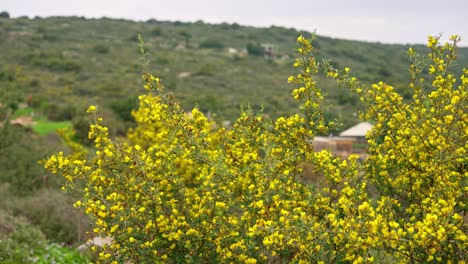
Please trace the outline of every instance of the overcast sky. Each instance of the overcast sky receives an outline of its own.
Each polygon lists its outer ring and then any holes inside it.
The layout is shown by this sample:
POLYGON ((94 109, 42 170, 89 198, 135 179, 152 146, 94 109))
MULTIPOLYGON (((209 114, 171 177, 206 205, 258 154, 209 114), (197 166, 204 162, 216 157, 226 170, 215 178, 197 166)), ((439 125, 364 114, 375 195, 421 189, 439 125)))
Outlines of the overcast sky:
POLYGON ((463 37, 462 46, 468 46, 468 0, 337 0, 288 0, 284 1, 276 0, 238 0, 234 1, 212 0, 165 0, 73 0, 0 0, 0 9, 9 12, 12 17, 24 16, 66 16, 71 15, 98 18, 103 16, 136 20, 146 20, 152 18, 159 20, 167 20, 192 21, 201 20, 212 23, 235 22, 243 25, 264 26, 276 25, 311 31, 317 30, 317 34, 331 37, 387 43, 425 43, 427 36, 442 33, 447 39, 449 35, 457 33, 463 37))

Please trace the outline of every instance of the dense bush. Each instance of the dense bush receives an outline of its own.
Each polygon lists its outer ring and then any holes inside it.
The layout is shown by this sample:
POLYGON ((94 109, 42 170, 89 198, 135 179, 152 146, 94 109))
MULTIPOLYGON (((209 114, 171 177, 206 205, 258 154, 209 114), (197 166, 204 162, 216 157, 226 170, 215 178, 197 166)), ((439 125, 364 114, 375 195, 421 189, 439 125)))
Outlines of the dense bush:
POLYGON ((246 47, 248 54, 255 56, 263 56, 265 54, 264 49, 260 44, 256 43, 248 43, 246 47))
POLYGON ((24 100, 24 88, 20 86, 16 83, 17 77, 17 73, 13 69, 9 69, 6 67, 0 71, 0 120, 3 121, 6 117, 6 113, 15 111, 18 109, 18 105, 24 100))
POLYGON ((71 120, 75 117, 77 110, 75 105, 69 103, 67 104, 63 104, 49 103, 44 111, 45 111, 45 114, 49 120, 56 121, 66 121, 71 120))
MULTIPOLYGON (((24 59, 33 65, 46 68, 51 71, 60 72, 73 72, 78 73, 82 70, 82 66, 79 62, 64 58, 63 55, 54 53, 32 52, 34 53, 27 54, 24 59)), ((51 35, 55 38, 57 36, 51 35)), ((56 39, 53 40, 56 41, 56 39)), ((47 39, 50 40, 52 39, 47 39)))
POLYGON ((27 263, 68 263, 72 264, 87 263, 90 261, 78 252, 56 244, 49 244, 42 232, 36 227, 29 224, 25 219, 12 216, 0 210, 0 263, 8 264, 27 263))
POLYGON ((225 47, 224 43, 219 40, 215 39, 209 39, 200 43, 199 47, 201 48, 214 49, 222 49, 225 47))
POLYGON ((138 99, 135 97, 131 96, 123 99, 117 99, 111 102, 111 108, 118 117, 122 120, 128 122, 132 122, 134 119, 132 115, 132 111, 137 109, 138 105, 138 99))
POLYGON ((162 28, 157 28, 159 27, 152 29, 151 31, 151 35, 154 36, 159 36, 163 35, 163 33, 161 29, 162 28))
POLYGON ((46 238, 39 229, 27 223, 26 219, 13 217, 0 209, 0 263, 26 263, 31 260, 30 258, 36 250, 41 249, 46 244, 46 238))
POLYGON ((47 155, 43 150, 39 141, 33 139, 33 137, 25 128, 7 123, 0 125, 0 183, 9 183, 11 190, 16 194, 26 194, 45 185, 55 185, 56 181, 48 177, 48 173, 36 162, 47 155))
POLYGON ((75 140, 81 144, 87 145, 91 145, 92 141, 88 139, 87 135, 90 127, 90 123, 88 118, 86 116, 78 115, 72 120, 72 127, 74 132, 74 136, 75 140))
MULTIPOLYGON (((139 110, 134 114, 138 126, 128 132, 128 141, 120 142, 110 139, 108 129, 96 115, 89 132, 97 150, 90 160, 75 156, 68 157, 60 153, 51 157, 45 165, 53 172, 62 174, 68 181, 67 187, 77 189, 83 197, 74 204, 92 217, 96 235, 114 237, 112 245, 104 248, 96 256, 101 262, 170 263, 286 263, 348 263, 379 262, 383 263, 460 262, 467 261, 468 239, 467 218, 467 136, 468 122, 467 101, 468 69, 458 80, 450 72, 456 56, 456 35, 449 44, 440 45, 437 38, 429 38, 429 67, 432 77, 429 90, 419 77, 424 65, 410 48, 412 101, 405 103, 392 86, 381 82, 368 87, 361 84, 348 68, 337 70, 326 63, 320 68, 311 53, 311 41, 302 37, 297 38, 299 58, 294 62, 300 73, 287 79, 297 87, 291 94, 300 104, 300 113, 270 121, 261 114, 243 111, 231 130, 216 128, 197 108, 187 115, 165 90, 161 80, 149 74, 143 76, 149 93, 141 96, 139 110), (370 157, 360 164, 355 154, 344 160, 327 151, 314 151, 313 136, 328 131, 334 124, 326 124, 322 112, 322 94, 314 77, 321 69, 343 86, 349 87, 368 107, 361 117, 376 123, 368 137, 370 157), (306 162, 314 184, 305 184, 300 179, 306 162)), ((95 113, 96 107, 90 106, 88 112, 95 113)))
POLYGON ((4 11, 3 11, 1 12, 0 13, 0 18, 8 18, 6 19, 10 18, 10 16, 8 12, 4 11))
POLYGON ((201 66, 196 73, 197 75, 204 76, 213 76, 216 72, 216 67, 214 65, 210 64, 205 64, 201 66))
POLYGON ((179 35, 184 39, 186 44, 188 44, 190 40, 192 37, 192 36, 189 32, 185 31, 179 31, 178 34, 179 35))
POLYGON ((15 213, 26 217, 29 221, 41 230, 48 239, 54 242, 70 245, 75 245, 84 241, 86 231, 89 230, 89 222, 80 211, 73 210, 72 203, 73 198, 60 190, 52 189, 42 189, 27 197, 17 200, 14 209, 15 213))
POLYGON ((98 44, 93 47, 93 51, 97 52, 95 53, 105 54, 109 53, 110 49, 109 46, 108 46, 104 44, 98 44))

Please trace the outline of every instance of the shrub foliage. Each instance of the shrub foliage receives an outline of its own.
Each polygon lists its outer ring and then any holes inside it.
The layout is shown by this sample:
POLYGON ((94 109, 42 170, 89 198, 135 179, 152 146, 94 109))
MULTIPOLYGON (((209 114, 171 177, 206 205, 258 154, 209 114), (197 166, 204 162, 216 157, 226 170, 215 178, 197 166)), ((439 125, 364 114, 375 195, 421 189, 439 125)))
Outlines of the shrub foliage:
POLYGON ((412 99, 405 102, 392 86, 382 82, 365 88, 347 69, 338 70, 326 63, 320 64, 314 59, 312 41, 299 36, 297 43, 298 58, 294 65, 300 72, 287 80, 296 87, 291 93, 300 105, 300 113, 270 121, 260 113, 244 110, 231 129, 220 128, 211 122, 196 108, 187 115, 166 90, 161 80, 146 72, 143 76, 148 93, 139 97, 139 108, 134 114, 137 125, 128 132, 128 141, 117 141, 109 138, 108 129, 96 115, 96 107, 92 106, 87 110, 96 117, 88 135, 94 140, 96 150, 88 160, 83 153, 69 156, 58 153, 46 161, 46 167, 68 179, 67 187, 81 192, 83 198, 74 205, 83 208, 94 220, 94 234, 102 236, 112 236, 113 244, 100 250, 95 256, 100 262, 167 263, 266 263, 399 262, 403 263, 467 261, 467 154, 468 114, 466 109, 468 69, 458 79, 450 72, 455 61, 458 36, 453 36, 450 43, 440 44, 437 37, 429 37, 429 71, 432 77, 427 82, 419 77, 425 66, 422 57, 409 49, 412 99), (370 157, 359 163, 356 154, 343 159, 327 151, 314 151, 313 139, 315 134, 327 132, 332 124, 324 122, 322 107, 323 96, 314 77, 322 68, 332 78, 358 95, 367 107, 361 118, 374 120, 375 126, 368 136, 370 157), (305 161, 314 172, 320 184, 306 184, 300 180, 305 161))
POLYGON ((0 263, 5 264, 30 263, 61 263, 80 264, 89 262, 88 258, 78 252, 61 245, 54 243, 49 243, 40 229, 32 225, 21 217, 15 217, 0 209, 0 263))

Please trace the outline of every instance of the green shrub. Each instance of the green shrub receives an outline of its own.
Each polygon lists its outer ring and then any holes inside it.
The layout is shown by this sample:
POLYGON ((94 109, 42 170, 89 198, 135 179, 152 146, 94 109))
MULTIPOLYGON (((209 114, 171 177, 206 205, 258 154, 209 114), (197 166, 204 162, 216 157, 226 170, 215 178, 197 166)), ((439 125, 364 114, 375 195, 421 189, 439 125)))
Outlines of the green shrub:
POLYGON ((76 114, 77 110, 75 105, 69 103, 65 104, 49 103, 46 109, 44 110, 48 120, 55 121, 68 121, 73 119, 76 114))
POLYGON ((25 219, 12 216, 1 210, 0 211, 0 230, 4 230, 0 234, 0 263, 27 263, 31 262, 34 255, 45 248, 47 241, 45 237, 39 229, 29 224, 25 219))
POLYGON ((98 44, 93 47, 93 51, 100 54, 105 54, 109 53, 110 50, 109 46, 102 44, 98 44))
POLYGON ((170 61, 169 60, 167 57, 163 56, 159 55, 161 56, 157 56, 155 59, 155 63, 157 63, 159 65, 164 65, 169 64, 170 61))
POLYGON ((43 252, 41 252, 32 258, 35 263, 46 264, 52 263, 81 264, 89 264, 89 258, 85 255, 84 255, 77 251, 55 243, 53 243, 47 246, 46 246, 43 252))
POLYGON ((6 18, 6 19, 10 18, 10 16, 8 12, 4 11, 3 11, 1 12, 0 13, 0 18, 6 18))
POLYGON ((85 234, 89 229, 89 220, 80 212, 73 209, 73 198, 69 195, 59 190, 51 189, 42 189, 34 193, 34 194, 17 201, 15 213, 25 217, 33 224, 38 227, 47 238, 52 241, 58 243, 65 243, 69 245, 75 245, 81 243, 85 240, 85 234))
POLYGON ((209 39, 200 43, 199 47, 201 48, 212 49, 220 50, 224 48, 225 46, 223 42, 219 40, 215 39, 209 39))
POLYGON ((45 264, 54 263, 80 264, 89 263, 89 259, 75 250, 73 250, 55 243, 49 244, 44 235, 38 228, 28 223, 24 218, 18 217, 13 217, 0 209, 0 263, 6 264, 35 263, 45 264))
POLYGON ((161 28, 153 28, 151 31, 151 35, 154 36, 162 36, 163 32, 162 32, 161 28))
POLYGON ((196 75, 205 76, 212 76, 214 75, 216 71, 216 67, 214 65, 210 64, 205 64, 201 66, 196 73, 196 75))
POLYGON ((255 56, 263 56, 264 54, 264 49, 260 44, 256 43, 248 43, 246 47, 248 54, 255 56))
POLYGON ((91 142, 88 138, 88 132, 90 127, 90 123, 89 118, 86 117, 81 115, 76 115, 72 121, 72 127, 75 134, 74 136, 77 141, 82 144, 87 145, 87 146, 91 144, 91 142))
POLYGON ((0 128, 0 182, 6 183, 10 183, 10 188, 14 193, 23 195, 48 184, 54 185, 54 181, 47 182, 47 174, 37 162, 47 155, 39 141, 35 139, 25 128, 14 125, 9 125, 8 123, 0 128))
MULTIPOLYGON (((76 61, 70 60, 65 58, 60 54, 52 53, 36 52, 28 54, 24 57, 24 60, 31 64, 39 67, 43 67, 55 72, 72 72, 79 73, 82 68, 81 64, 76 61)), ((56 41, 56 39, 53 40, 56 41)))
POLYGON ((138 99, 135 97, 130 97, 122 99, 114 100, 111 103, 111 108, 118 117, 122 120, 128 122, 133 122, 134 120, 133 116, 132 115, 132 110, 136 110, 138 106, 138 99))
POLYGON ((15 79, 15 75, 9 71, 5 70, 4 71, 0 71, 0 81, 4 81, 13 82, 15 79))

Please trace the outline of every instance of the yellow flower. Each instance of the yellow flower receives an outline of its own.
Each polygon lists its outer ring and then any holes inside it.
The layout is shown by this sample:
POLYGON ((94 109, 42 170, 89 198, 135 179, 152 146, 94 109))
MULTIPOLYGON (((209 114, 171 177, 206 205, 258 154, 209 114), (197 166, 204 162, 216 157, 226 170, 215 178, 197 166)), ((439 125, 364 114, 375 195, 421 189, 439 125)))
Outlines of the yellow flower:
POLYGON ((110 230, 110 233, 116 232, 115 231, 119 226, 120 225, 116 224, 112 226, 110 230))
POLYGON ((253 258, 250 258, 246 259, 244 263, 247 264, 253 264, 257 263, 257 260, 253 258))
POLYGON ((262 200, 260 200, 255 203, 256 207, 261 208, 263 207, 264 203, 264 201, 262 200))
POLYGON ((77 208, 81 206, 82 202, 79 200, 75 202, 74 207, 77 208))
POLYGON ((96 106, 92 105, 88 107, 87 112, 88 113, 92 113, 96 112, 97 108, 96 106))

